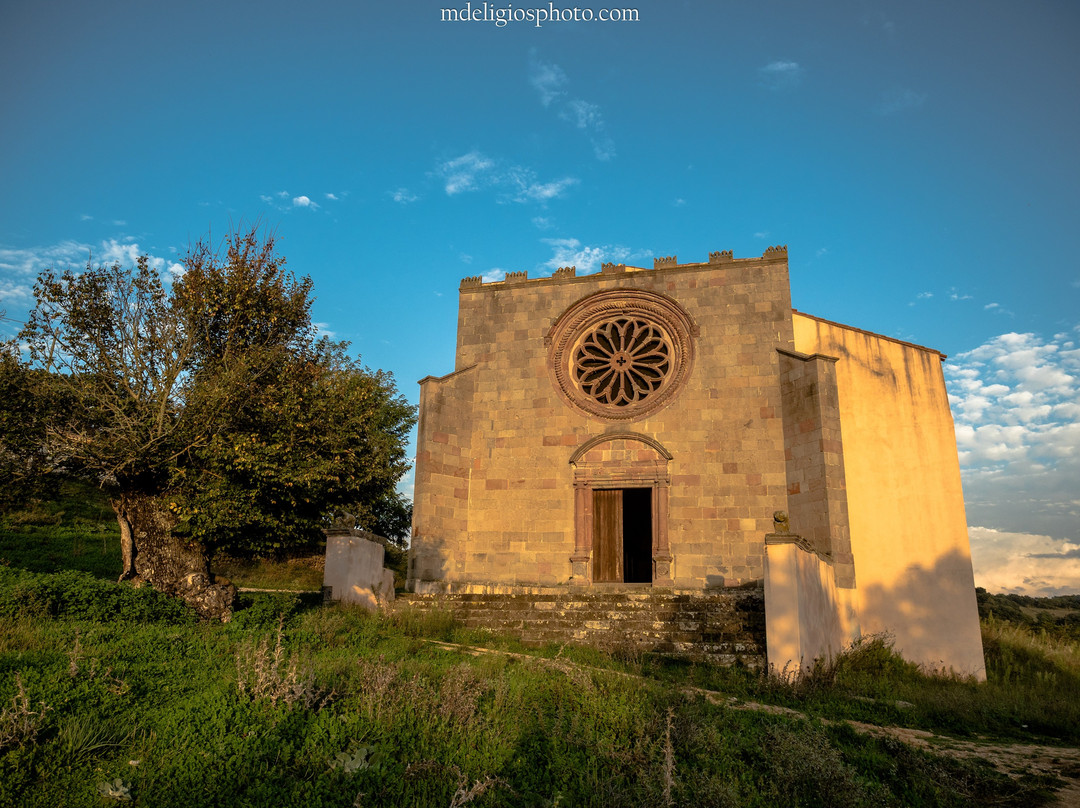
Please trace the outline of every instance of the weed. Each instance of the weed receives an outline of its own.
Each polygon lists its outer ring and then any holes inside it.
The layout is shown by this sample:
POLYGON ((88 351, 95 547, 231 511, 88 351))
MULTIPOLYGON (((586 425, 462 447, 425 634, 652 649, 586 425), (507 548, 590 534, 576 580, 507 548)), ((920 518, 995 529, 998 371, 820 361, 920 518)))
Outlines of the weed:
POLYGON ((99 721, 90 716, 76 716, 68 716, 60 725, 57 734, 57 742, 61 756, 70 765, 84 758, 100 755, 109 750, 124 746, 136 735, 136 731, 109 721, 99 721))
POLYGON ((102 797, 127 802, 132 800, 131 791, 130 786, 124 782, 121 778, 116 778, 115 780, 98 784, 98 790, 102 797))
POLYGON ((17 694, 11 699, 11 706, 0 711, 0 751, 13 746, 24 746, 33 743, 36 738, 49 708, 43 702, 39 702, 39 709, 33 711, 31 702, 25 691, 21 672, 16 672, 17 694))
POLYGON ((458 785, 450 804, 450 808, 460 808, 478 798, 497 785, 506 785, 505 781, 493 776, 488 776, 481 780, 474 781, 472 785, 468 786, 468 779, 463 773, 459 779, 458 785))
POLYGON ((298 655, 287 655, 283 645, 283 631, 284 615, 279 621, 272 649, 268 637, 242 643, 236 652, 237 686, 240 692, 256 701, 266 700, 275 706, 279 701, 290 706, 298 704, 308 708, 321 707, 330 701, 334 694, 324 692, 315 686, 314 677, 306 666, 301 667, 298 655))
POLYGON ((444 677, 440 685, 438 709, 439 714, 450 722, 459 725, 467 725, 472 721, 476 713, 479 699, 487 687, 474 668, 470 665, 463 663, 451 668, 444 677))
POLYGON ((866 805, 865 789, 852 768, 844 762, 838 750, 834 748, 825 732, 818 727, 802 725, 790 729, 787 725, 774 725, 765 734, 766 764, 770 774, 768 785, 780 805, 820 805, 829 808, 866 805))
POLYGON ((671 736, 674 711, 670 706, 667 711, 664 738, 663 797, 665 806, 670 806, 674 805, 672 794, 674 783, 674 774, 675 762, 671 736))

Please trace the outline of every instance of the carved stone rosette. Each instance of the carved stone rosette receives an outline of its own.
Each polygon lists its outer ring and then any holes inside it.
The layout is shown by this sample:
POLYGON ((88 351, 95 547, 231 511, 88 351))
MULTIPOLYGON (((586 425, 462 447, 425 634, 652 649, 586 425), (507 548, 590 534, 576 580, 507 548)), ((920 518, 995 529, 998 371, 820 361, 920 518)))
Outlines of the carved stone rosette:
POLYGON ((693 337, 697 330, 688 314, 674 301, 660 294, 637 290, 610 290, 593 295, 575 303, 557 320, 549 333, 549 367, 556 387, 568 402, 591 415, 610 420, 626 421, 640 418, 668 404, 690 374, 693 358, 693 337))

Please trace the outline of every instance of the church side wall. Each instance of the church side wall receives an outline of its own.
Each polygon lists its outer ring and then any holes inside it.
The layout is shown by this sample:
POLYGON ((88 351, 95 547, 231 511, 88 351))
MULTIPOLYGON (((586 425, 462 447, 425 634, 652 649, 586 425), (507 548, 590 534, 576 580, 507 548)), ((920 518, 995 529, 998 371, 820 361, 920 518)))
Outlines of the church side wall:
POLYGON ((843 588, 855 588, 854 566, 850 544, 842 435, 834 358, 780 352, 781 386, 784 408, 784 427, 787 452, 788 509, 791 531, 809 542, 819 553, 827 554, 836 568, 836 582, 843 588))
POLYGON ((413 581, 452 581, 463 569, 460 554, 468 529, 468 502, 470 490, 472 399, 476 369, 469 368, 441 378, 428 377, 421 382, 421 388, 415 472, 413 532, 410 551, 409 569, 410 589, 413 581))
POLYGON ((907 658, 931 668, 948 668, 983 678, 985 674, 955 436, 941 366, 940 353, 814 318, 797 312, 793 314, 796 351, 837 356, 836 377, 843 434, 843 448, 851 542, 856 568, 859 616, 863 634, 887 631, 895 636, 896 648, 907 658))

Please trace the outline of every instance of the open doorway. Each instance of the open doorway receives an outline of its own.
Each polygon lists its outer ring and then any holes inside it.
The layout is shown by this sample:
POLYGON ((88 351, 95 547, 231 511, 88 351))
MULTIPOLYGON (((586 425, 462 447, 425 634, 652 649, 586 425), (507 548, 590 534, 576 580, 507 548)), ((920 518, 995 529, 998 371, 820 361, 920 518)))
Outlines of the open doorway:
POLYGON ((625 488, 621 489, 593 489, 593 582, 652 583, 653 518, 652 513, 652 488, 625 488))

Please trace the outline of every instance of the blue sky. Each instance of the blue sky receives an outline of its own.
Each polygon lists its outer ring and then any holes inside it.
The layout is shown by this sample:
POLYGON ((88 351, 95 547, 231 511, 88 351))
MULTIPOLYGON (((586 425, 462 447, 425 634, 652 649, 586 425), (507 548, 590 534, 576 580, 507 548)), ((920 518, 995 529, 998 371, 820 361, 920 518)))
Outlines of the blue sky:
POLYGON ((315 280, 315 319, 374 366, 393 371, 404 394, 416 401, 418 378, 452 370, 458 282, 463 277, 527 269, 533 278, 570 263, 585 273, 612 259, 647 266, 654 255, 704 261, 711 249, 758 256, 771 244, 788 244, 794 306, 810 313, 947 352, 978 582, 998 591, 1080 591, 1080 273, 1073 243, 1080 220, 1080 48, 1080 7, 1074 2, 769 2, 639 2, 637 22, 442 23, 439 2, 164 2, 6 0, 0 7, 0 257, 0 336, 11 336, 26 313, 36 271, 150 254, 165 270, 196 240, 255 219, 274 229, 292 270, 315 280))

